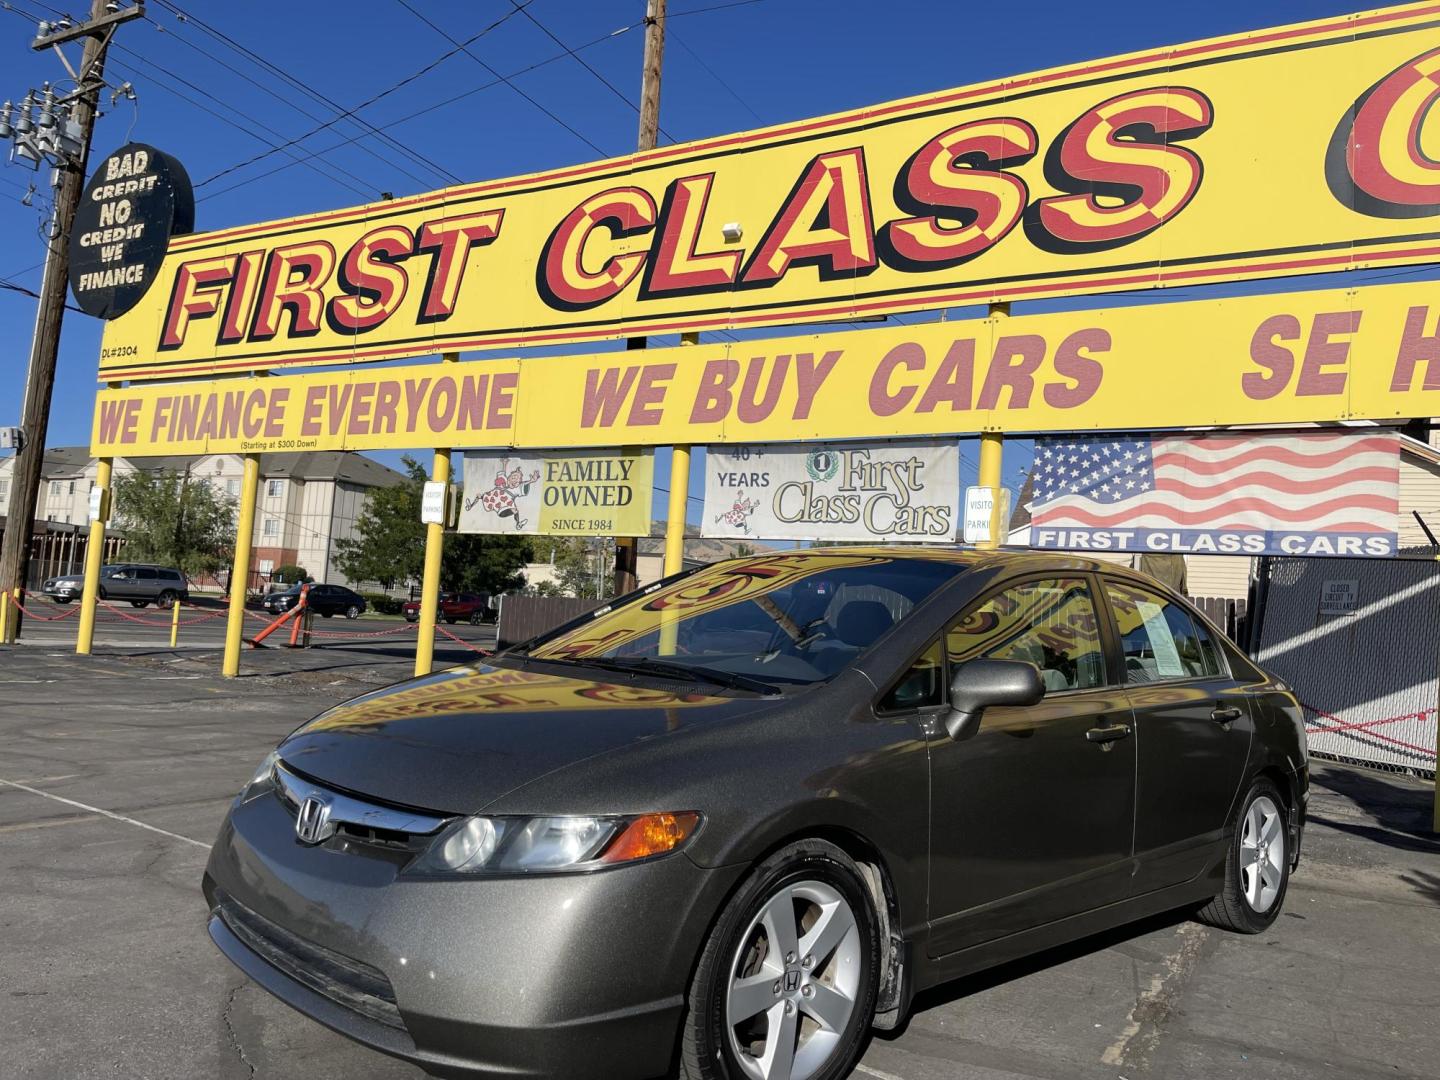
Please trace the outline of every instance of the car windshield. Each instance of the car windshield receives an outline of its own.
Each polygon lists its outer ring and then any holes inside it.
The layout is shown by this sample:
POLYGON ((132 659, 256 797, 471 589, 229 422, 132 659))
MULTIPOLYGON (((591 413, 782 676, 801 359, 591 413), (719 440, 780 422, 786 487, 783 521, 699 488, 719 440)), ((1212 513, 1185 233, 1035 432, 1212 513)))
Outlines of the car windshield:
POLYGON ((808 684, 831 678, 934 591, 965 568, 966 556, 913 558, 858 550, 850 552, 776 554, 733 560, 707 567, 568 631, 541 640, 523 654, 539 659, 662 674, 666 668, 695 677, 717 676, 717 681, 736 683, 736 677, 766 683, 808 684))

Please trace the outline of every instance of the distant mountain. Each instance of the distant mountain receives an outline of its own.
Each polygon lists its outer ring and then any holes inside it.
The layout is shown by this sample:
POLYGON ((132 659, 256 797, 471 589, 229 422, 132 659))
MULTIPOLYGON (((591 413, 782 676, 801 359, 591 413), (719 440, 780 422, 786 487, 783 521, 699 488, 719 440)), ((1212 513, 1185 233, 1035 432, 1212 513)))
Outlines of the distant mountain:
MULTIPOLYGON (((771 545, 759 540, 741 540, 700 538, 698 526, 687 524, 684 551, 684 558, 705 562, 711 562, 736 556, 746 552, 753 553, 768 552, 777 550, 771 545)), ((665 526, 664 521, 652 521, 652 536, 639 539, 639 549, 643 554, 663 554, 665 526)))

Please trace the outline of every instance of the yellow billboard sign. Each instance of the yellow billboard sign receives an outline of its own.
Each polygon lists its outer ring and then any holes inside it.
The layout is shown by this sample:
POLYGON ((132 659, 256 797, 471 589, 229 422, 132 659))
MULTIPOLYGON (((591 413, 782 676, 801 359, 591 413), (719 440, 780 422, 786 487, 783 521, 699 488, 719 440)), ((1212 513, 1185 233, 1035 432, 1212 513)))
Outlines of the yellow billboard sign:
POLYGON ((1440 311, 1434 282, 1392 285, 881 328, 774 340, 710 344, 566 357, 445 363, 100 390, 90 448, 98 456, 435 447, 532 449, 859 439, 964 434, 988 430, 1028 433, 1399 419, 1440 414, 1440 311))
POLYGON ((1440 6, 1420 3, 1150 50, 549 172, 457 187, 383 203, 175 238, 154 286, 134 309, 106 325, 100 371, 108 382, 386 360, 450 351, 577 343, 632 335, 830 321, 958 305, 1436 261, 1440 253, 1440 121, 1431 115, 1440 65, 1440 6))

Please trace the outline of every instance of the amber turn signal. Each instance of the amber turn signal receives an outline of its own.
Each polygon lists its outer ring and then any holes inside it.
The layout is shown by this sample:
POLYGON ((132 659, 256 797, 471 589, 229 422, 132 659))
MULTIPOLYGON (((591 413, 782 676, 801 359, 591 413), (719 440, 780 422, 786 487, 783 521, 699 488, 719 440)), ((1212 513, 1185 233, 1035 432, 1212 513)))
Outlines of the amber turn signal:
POLYGON ((700 815, 694 812, 649 814, 636 819, 630 823, 600 857, 602 863, 619 863, 648 858, 675 850, 692 834, 699 823, 700 815))

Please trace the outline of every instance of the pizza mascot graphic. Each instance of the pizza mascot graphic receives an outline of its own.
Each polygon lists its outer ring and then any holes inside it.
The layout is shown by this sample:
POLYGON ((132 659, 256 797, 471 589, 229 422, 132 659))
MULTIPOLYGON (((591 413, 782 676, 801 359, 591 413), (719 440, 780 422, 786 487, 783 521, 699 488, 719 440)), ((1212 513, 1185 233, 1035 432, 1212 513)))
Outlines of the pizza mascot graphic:
POLYGON ((511 519, 517 531, 525 529, 527 522, 520 514, 518 500, 528 494, 531 488, 540 478, 540 470, 536 469, 527 477, 520 465, 507 469, 510 459, 502 459, 491 488, 482 493, 469 503, 467 509, 473 507, 477 499, 484 510, 503 519, 511 519))
POLYGON ((758 499, 746 499, 742 489, 738 494, 736 500, 730 509, 719 514, 715 519, 717 524, 722 522, 729 526, 741 529, 746 534, 750 533, 749 519, 760 504, 758 499))

